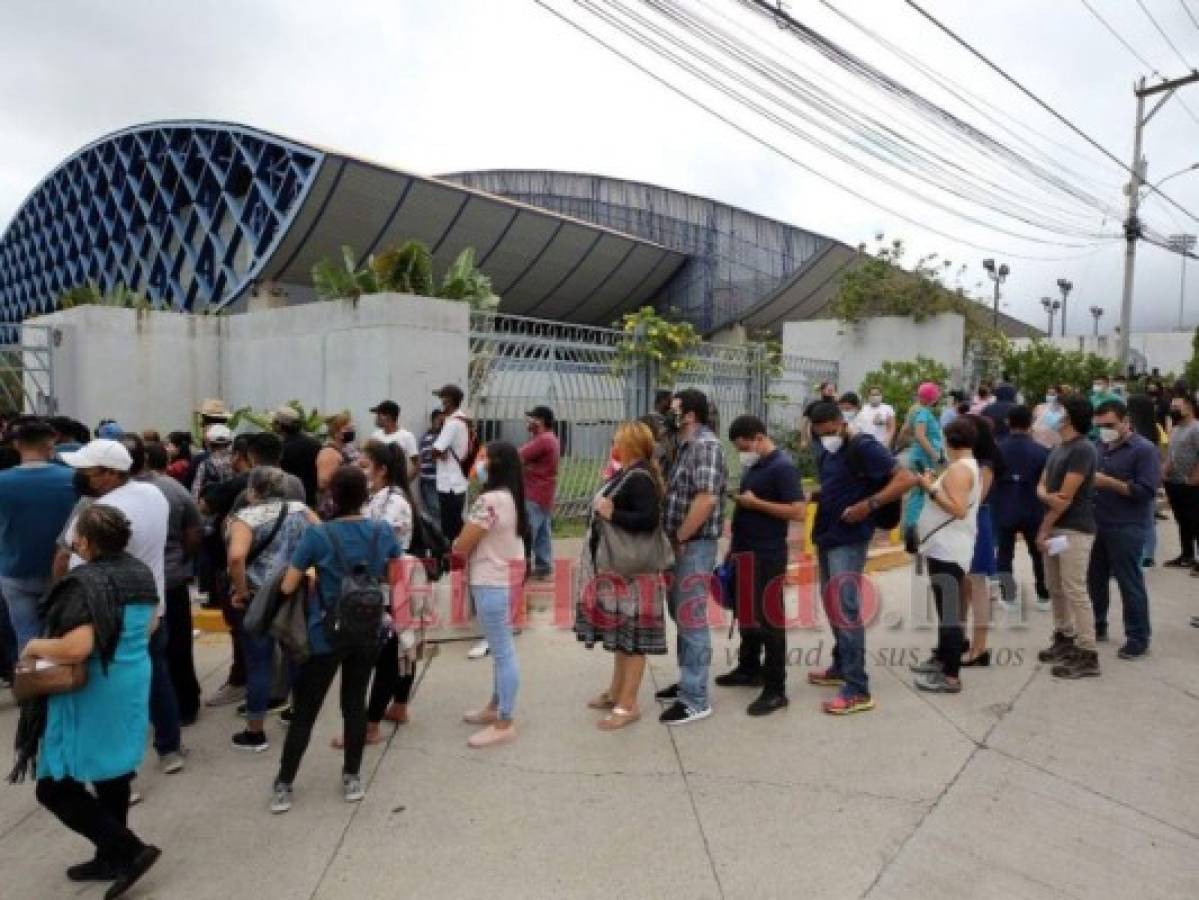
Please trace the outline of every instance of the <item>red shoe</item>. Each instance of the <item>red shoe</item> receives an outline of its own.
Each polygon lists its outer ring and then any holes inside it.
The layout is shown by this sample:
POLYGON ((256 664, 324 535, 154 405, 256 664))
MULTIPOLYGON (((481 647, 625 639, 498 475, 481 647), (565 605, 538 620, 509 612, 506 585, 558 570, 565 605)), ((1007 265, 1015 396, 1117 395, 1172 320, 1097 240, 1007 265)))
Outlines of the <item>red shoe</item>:
POLYGON ((831 667, 828 668, 821 670, 815 670, 808 673, 807 678, 809 684, 816 686, 827 686, 838 687, 844 684, 844 678, 831 667))
POLYGON ((848 715, 871 710, 875 708, 874 702, 870 695, 855 695, 848 697, 839 694, 836 698, 822 702, 822 711, 831 715, 848 715))

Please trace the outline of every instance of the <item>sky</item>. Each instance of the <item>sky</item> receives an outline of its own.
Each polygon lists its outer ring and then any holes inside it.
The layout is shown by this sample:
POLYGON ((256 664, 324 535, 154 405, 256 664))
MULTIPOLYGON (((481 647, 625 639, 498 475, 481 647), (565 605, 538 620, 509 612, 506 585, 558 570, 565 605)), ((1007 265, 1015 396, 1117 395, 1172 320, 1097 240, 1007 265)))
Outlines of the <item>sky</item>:
MULTIPOLYGON (((1074 282, 1067 323, 1069 334, 1091 333, 1090 305, 1104 308, 1099 331, 1109 334, 1118 323, 1124 256, 1124 240, 1051 234, 995 214, 971 196, 953 203, 975 222, 929 206, 934 190, 909 173, 894 188, 718 95, 604 28, 572 0, 544 0, 785 154, 789 159, 695 106, 529 0, 212 0, 200 3, 171 0, 7 0, 0 10, 0 227, 5 227, 30 191, 68 155, 106 133, 151 120, 200 118, 240 122, 420 173, 511 167, 585 171, 648 182, 718 199, 856 245, 882 235, 906 241, 909 262, 929 252, 968 268, 959 281, 969 291, 991 297, 981 259, 992 257, 1012 268, 1003 290, 1004 311, 1040 326, 1046 318, 1040 302, 1064 276, 1074 282), (1026 241, 1031 232, 1057 243, 1026 241)), ((1128 173, 1091 148, 897 0, 789 0, 790 15, 1027 155, 1034 155, 1118 211, 1128 173), (830 5, 852 15, 999 113, 1000 127, 985 121, 915 69, 831 12, 830 5)), ((921 4, 1125 162, 1131 161, 1135 79, 1148 71, 1076 0, 926 0, 921 4)), ((1142 0, 1181 55, 1180 59, 1134 0, 1088 0, 1148 62, 1171 78, 1183 74, 1184 61, 1199 65, 1199 28, 1187 15, 1187 4, 1199 21, 1199 0, 1142 0)), ((766 56, 831 79, 871 108, 922 135, 928 124, 908 118, 887 98, 830 67, 816 53, 734 0, 679 0, 681 7, 738 28, 766 56)), ((1199 161, 1199 88, 1179 90, 1145 129, 1145 151, 1150 183, 1199 161)), ((1041 214, 1067 218, 1079 234, 1119 234, 1121 213, 1106 218, 1018 175, 950 152, 950 162, 981 176, 1039 222, 1041 214)), ((1170 330, 1179 324, 1181 258, 1142 242, 1137 253, 1133 330, 1170 330)), ((1143 208, 1146 221, 1162 234, 1199 230, 1198 221, 1152 197, 1143 208)), ((1189 211, 1199 215, 1198 170, 1172 179, 1163 189, 1189 211)), ((1198 268, 1188 284, 1184 322, 1199 325, 1198 268)))

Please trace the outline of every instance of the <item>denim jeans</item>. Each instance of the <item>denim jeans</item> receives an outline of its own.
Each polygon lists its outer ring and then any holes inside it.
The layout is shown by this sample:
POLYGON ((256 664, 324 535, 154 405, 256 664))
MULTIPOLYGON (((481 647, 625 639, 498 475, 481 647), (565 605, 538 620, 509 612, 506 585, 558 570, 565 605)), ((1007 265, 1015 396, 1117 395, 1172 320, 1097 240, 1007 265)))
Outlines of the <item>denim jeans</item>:
POLYGON ((181 746, 180 721, 177 702, 167 660, 167 630, 165 621, 160 621, 149 642, 151 664, 150 717, 154 727, 154 748, 160 756, 179 751, 181 746))
POLYGON ((1145 528, 1145 539, 1143 557, 1144 560, 1154 560, 1156 552, 1157 546, 1156 503, 1156 497, 1149 505, 1145 528))
POLYGON ((440 502, 435 479, 420 478, 420 498, 426 512, 433 521, 440 524, 440 502))
POLYGON ((274 679, 274 656, 275 640, 268 635, 258 637, 243 632, 242 640, 246 664, 246 719, 251 720, 258 720, 265 717, 271 698, 274 679))
POLYGON ((41 626, 37 610, 39 602, 49 586, 49 579, 44 577, 16 577, 0 576, 0 594, 7 607, 12 629, 15 634, 16 658, 20 657, 20 652, 28 641, 37 637, 41 626))
POLYGON ((496 704, 500 720, 512 720, 519 686, 519 671, 512 631, 511 600, 510 588, 506 587, 471 585, 471 592, 484 635, 489 643, 494 664, 492 702, 496 704))
POLYGON ((822 601, 834 638, 834 647, 832 655, 832 669, 842 676, 844 684, 841 692, 843 696, 869 695, 869 684, 865 669, 865 636, 861 616, 860 582, 866 560, 868 543, 860 543, 830 548, 817 548, 822 601), (860 577, 838 579, 836 595, 830 589, 830 583, 840 575, 855 575, 860 577))
POLYGON ((16 643, 16 638, 6 604, 2 594, 0 594, 0 678, 11 679, 14 667, 18 657, 16 643))
POLYGON ((708 679, 711 657, 711 639, 707 613, 718 542, 713 539, 696 539, 682 545, 675 563, 669 596, 669 611, 677 626, 676 648, 680 667, 679 700, 689 709, 698 713, 709 708, 708 679))
POLYGON ((551 526, 552 512, 546 509, 537 503, 527 500, 526 505, 527 516, 532 537, 532 547, 534 559, 534 575, 550 571, 553 565, 553 556, 551 526))
POLYGON ((1098 528, 1088 564, 1087 585, 1093 608, 1096 628, 1106 627, 1110 598, 1110 578, 1115 578, 1121 595, 1125 636, 1129 642, 1142 647, 1148 646, 1151 635, 1149 607, 1141 556, 1144 539, 1144 526, 1140 524, 1102 525, 1098 528))

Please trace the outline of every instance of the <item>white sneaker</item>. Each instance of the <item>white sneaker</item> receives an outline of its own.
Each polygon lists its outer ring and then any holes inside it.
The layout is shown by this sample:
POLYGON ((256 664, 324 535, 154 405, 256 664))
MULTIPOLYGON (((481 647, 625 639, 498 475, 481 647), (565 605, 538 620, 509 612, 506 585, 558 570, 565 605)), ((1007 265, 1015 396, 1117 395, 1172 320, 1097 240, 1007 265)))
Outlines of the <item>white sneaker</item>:
POLYGON ((468 653, 468 659, 480 659, 490 655, 490 646, 488 640, 484 639, 478 642, 468 653))
POLYGON ((182 752, 171 752, 163 755, 159 758, 159 769, 161 773, 169 775, 178 773, 184 769, 184 756, 182 752))
POLYGON ((344 798, 347 803, 359 802, 364 799, 366 793, 360 776, 356 775, 343 774, 343 792, 344 798))
POLYGON ((1042 599, 1038 598, 1035 603, 1036 609, 1042 612, 1048 612, 1052 610, 1052 601, 1048 599, 1042 599))
POLYGON ((280 814, 285 813, 291 809, 292 803, 292 789, 290 785, 276 783, 273 790, 270 808, 271 813, 276 814, 280 814))

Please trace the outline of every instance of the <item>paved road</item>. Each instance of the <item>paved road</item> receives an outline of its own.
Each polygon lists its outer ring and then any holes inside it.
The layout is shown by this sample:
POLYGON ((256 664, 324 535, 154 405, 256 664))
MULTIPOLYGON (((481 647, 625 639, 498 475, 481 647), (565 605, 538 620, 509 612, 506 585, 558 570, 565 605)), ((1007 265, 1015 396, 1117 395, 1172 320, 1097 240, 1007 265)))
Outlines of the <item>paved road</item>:
MULTIPOLYGON (((339 797, 339 756, 327 747, 339 724, 327 708, 300 773, 293 812, 274 818, 265 809, 282 735, 277 720, 267 725, 273 748, 261 755, 236 753, 227 743, 237 724, 230 709, 210 711, 185 736, 192 750, 185 773, 161 777, 149 761, 138 785, 146 801, 131 812, 134 828, 166 853, 137 896, 176 900, 248 898, 477 897, 832 898, 1191 898, 1199 897, 1199 631, 1186 626, 1199 593, 1185 573, 1156 570, 1149 574, 1156 632, 1151 659, 1130 664, 1115 659, 1116 643, 1103 646, 1101 679, 1058 684, 1033 660, 1050 631, 1048 614, 1032 611, 1027 626, 994 635, 1009 665, 965 671, 966 691, 957 697, 928 697, 911 691, 905 657, 931 644, 929 632, 876 626, 869 646, 897 664, 871 668, 878 711, 844 720, 821 716, 816 703, 826 692, 802 686, 802 666, 791 669, 791 709, 761 721, 743 715, 748 692, 716 689, 713 718, 671 731, 649 718, 615 735, 598 732, 584 700, 605 685, 610 659, 543 623, 518 638, 523 680, 519 742, 488 752, 468 751, 459 713, 489 693, 490 662, 467 662, 462 644, 450 645, 434 665, 413 707, 413 721, 366 755, 369 797, 356 807, 339 797)), ((101 896, 100 889, 69 886, 61 870, 87 856, 89 847, 37 807, 29 785, 0 788, 0 897, 11 900, 101 896)), ((898 571, 879 577, 887 615, 908 617, 909 573, 898 571)), ((207 690, 218 686, 227 654, 219 638, 206 638, 199 655, 207 690)), ((828 654, 828 639, 821 631, 792 634, 793 655, 828 654)), ((642 697, 648 713, 653 689, 673 680, 673 662, 655 660, 642 697)), ((0 705, 0 741, 11 741, 16 712, 0 705)), ((718 672, 733 646, 720 633, 715 640, 718 672)))

